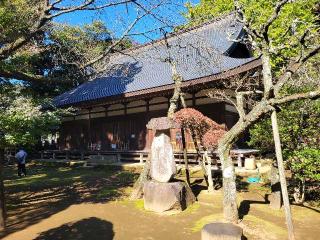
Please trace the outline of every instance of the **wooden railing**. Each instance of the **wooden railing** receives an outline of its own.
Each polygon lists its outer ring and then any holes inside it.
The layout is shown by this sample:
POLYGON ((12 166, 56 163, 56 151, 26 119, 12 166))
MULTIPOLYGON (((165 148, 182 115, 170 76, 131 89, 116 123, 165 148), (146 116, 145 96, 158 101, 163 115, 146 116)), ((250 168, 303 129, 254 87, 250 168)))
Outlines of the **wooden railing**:
MULTIPOLYGON (((64 160, 77 160, 90 161, 95 158, 107 159, 108 157, 111 158, 116 159, 116 162, 138 162, 142 163, 146 161, 149 155, 149 151, 108 151, 87 151, 57 150, 47 150, 45 151, 41 151, 39 154, 40 159, 64 160)), ((197 163, 197 154, 194 150, 187 153, 188 161, 190 163, 197 163)), ((174 154, 176 162, 182 164, 184 163, 183 152, 177 150, 174 154)), ((215 161, 216 155, 209 154, 215 161)))
MULTIPOLYGON (((125 162, 137 162, 141 163, 141 164, 147 160, 150 151, 129 151, 131 150, 125 151, 78 151, 66 150, 62 151, 58 150, 48 150, 46 151, 40 151, 40 159, 64 160, 69 161, 73 160, 76 161, 87 161, 92 163, 96 163, 125 162)), ((235 149, 231 151, 231 156, 234 160, 234 164, 239 167, 243 167, 243 161, 245 157, 256 154, 259 150, 251 149, 235 149)), ((198 155, 196 151, 188 151, 187 154, 188 163, 193 164, 198 163, 198 155)), ((221 165, 218 157, 216 152, 209 152, 208 155, 212 160, 212 164, 217 165, 221 165)), ((174 154, 176 162, 180 164, 184 163, 183 155, 183 151, 175 151, 174 154)), ((203 152, 200 153, 203 154, 203 152)))

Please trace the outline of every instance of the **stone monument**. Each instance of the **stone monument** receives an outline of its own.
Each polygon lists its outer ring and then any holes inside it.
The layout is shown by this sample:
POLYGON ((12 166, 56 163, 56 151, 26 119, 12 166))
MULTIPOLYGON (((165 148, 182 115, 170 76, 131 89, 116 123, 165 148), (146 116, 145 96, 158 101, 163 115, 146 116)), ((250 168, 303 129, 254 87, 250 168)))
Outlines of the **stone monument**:
POLYGON ((189 205, 190 205, 196 200, 191 190, 185 182, 178 181, 174 181, 174 176, 176 173, 176 166, 172 146, 170 140, 170 129, 178 127, 166 117, 152 118, 147 125, 147 128, 156 131, 151 148, 151 160, 150 173, 152 180, 145 183, 143 188, 144 196, 144 206, 146 210, 148 210, 160 213, 167 211, 174 210, 182 211, 189 205))

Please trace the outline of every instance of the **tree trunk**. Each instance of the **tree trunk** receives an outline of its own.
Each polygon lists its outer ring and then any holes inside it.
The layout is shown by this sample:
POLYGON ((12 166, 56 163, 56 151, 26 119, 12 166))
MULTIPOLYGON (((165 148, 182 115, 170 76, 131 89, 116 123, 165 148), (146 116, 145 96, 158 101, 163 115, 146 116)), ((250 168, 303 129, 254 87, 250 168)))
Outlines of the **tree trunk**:
POLYGON ((230 154, 231 144, 226 143, 228 144, 223 145, 219 145, 218 149, 219 155, 222 165, 223 187, 223 205, 224 217, 226 221, 234 223, 237 223, 239 218, 238 215, 237 203, 236 198, 236 178, 232 158, 228 155, 230 154))
POLYGON ((296 204, 302 205, 304 203, 305 199, 305 179, 301 180, 298 181, 298 186, 294 187, 294 195, 293 193, 294 199, 296 204))
MULTIPOLYGON (((275 110, 273 110, 271 115, 271 119, 273 132, 273 136, 275 144, 275 148, 278 166, 280 182, 282 194, 286 217, 286 221, 288 230, 289 239, 292 240, 294 239, 293 227, 289 200, 286 181, 285 177, 285 173, 282 154, 281 144, 278 126, 277 119, 277 114, 275 110)), ((262 70, 264 90, 264 98, 267 99, 273 97, 274 93, 272 90, 273 85, 272 78, 272 68, 270 56, 268 49, 264 49, 262 53, 262 70)))
POLYGON ((276 111, 273 111, 271 115, 272 126, 275 145, 275 149, 276 153, 278 167, 279 171, 279 175, 284 206, 285 210, 287 229, 288 227, 288 235, 290 240, 294 240, 295 239, 293 230, 293 226, 291 213, 289 199, 288 195, 287 186, 285 175, 285 171, 283 161, 281 145, 279 132, 278 127, 277 119, 277 115, 276 111))
POLYGON ((205 163, 203 160, 203 156, 201 154, 200 150, 200 146, 198 144, 197 140, 197 136, 195 132, 190 129, 191 130, 191 134, 192 140, 196 150, 197 154, 197 160, 198 160, 204 177, 207 187, 209 186, 208 178, 205 163))
POLYGON ((177 72, 175 64, 172 63, 172 78, 175 85, 174 90, 174 92, 170 100, 170 104, 167 115, 170 120, 171 120, 174 118, 174 114, 177 108, 177 105, 180 98, 181 100, 181 85, 183 80, 182 78, 177 72))
POLYGON ((182 138, 183 152, 184 161, 185 165, 185 169, 186 181, 189 187, 190 187, 190 177, 188 164, 187 153, 186 143, 185 134, 185 129, 181 129, 182 138))
MULTIPOLYGON (((182 104, 184 107, 186 106, 184 101, 183 94, 181 90, 181 85, 183 80, 182 76, 178 75, 176 67, 174 62, 169 61, 171 62, 169 62, 172 68, 172 78, 174 82, 175 86, 173 95, 170 100, 170 105, 168 110, 167 117, 171 120, 175 119, 174 118, 174 114, 177 108, 178 101, 181 100, 182 104)), ((138 179, 134 185, 134 188, 132 193, 130 197, 131 200, 133 200, 141 198, 143 194, 143 186, 144 184, 148 179, 149 174, 151 165, 151 154, 149 154, 148 158, 140 175, 138 179)), ((188 185, 190 185, 189 172, 187 158, 186 153, 185 151, 184 157, 186 169, 186 173, 187 181, 188 185)), ((186 150, 185 146, 184 149, 186 150)))
POLYGON ((135 183, 133 189, 133 190, 130 196, 130 200, 135 200, 140 199, 143 195, 143 187, 145 182, 148 181, 149 171, 150 173, 151 161, 151 154, 149 154, 147 160, 144 165, 143 168, 143 170, 140 175, 138 179, 135 183))
POLYGON ((204 157, 204 161, 202 162, 206 162, 207 160, 207 168, 208 184, 208 192, 211 193, 214 191, 214 187, 212 175, 211 164, 211 157, 208 156, 208 152, 206 151, 205 150, 204 157))
POLYGON ((4 188, 3 179, 3 175, 4 157, 4 149, 2 148, 0 148, 0 230, 4 230, 5 228, 6 213, 5 200, 4 188))

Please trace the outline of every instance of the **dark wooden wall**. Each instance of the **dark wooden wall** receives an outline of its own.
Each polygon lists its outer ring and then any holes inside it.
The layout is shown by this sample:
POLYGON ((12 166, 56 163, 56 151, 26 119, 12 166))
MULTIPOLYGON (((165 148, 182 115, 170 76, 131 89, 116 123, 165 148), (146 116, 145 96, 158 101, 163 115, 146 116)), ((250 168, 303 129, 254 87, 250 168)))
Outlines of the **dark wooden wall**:
MULTIPOLYGON (((161 110, 159 111, 154 111, 117 116, 96 118, 92 118, 91 120, 77 120, 64 122, 61 127, 59 141, 59 149, 65 149, 86 150, 90 148, 92 149, 92 144, 101 146, 101 150, 112 150, 111 144, 116 144, 118 150, 145 150, 150 149, 151 144, 154 134, 152 131, 146 129, 147 122, 152 118, 166 116, 167 110, 161 110)), ((229 129, 237 119, 237 114, 231 113, 225 111, 224 104, 220 103, 216 103, 212 104, 202 105, 194 107, 204 114, 220 124, 225 123, 229 129)), ((182 146, 177 136, 180 130, 172 130, 171 133, 172 142, 176 149, 182 146)), ((187 138, 187 142, 191 143, 192 141, 189 135, 187 138)), ((189 148, 192 148, 192 144, 189 144, 189 148)))

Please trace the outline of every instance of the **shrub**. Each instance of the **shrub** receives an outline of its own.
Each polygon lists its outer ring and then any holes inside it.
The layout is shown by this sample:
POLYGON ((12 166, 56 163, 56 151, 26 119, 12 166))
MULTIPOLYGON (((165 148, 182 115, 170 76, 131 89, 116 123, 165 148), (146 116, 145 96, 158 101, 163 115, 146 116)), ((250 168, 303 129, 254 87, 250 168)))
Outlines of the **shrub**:
POLYGON ((225 131, 225 125, 220 125, 211 119, 205 116, 200 112, 192 108, 186 108, 182 109, 175 113, 175 120, 181 127, 189 130, 193 136, 198 138, 203 146, 207 148, 216 148, 218 144, 219 139, 224 135, 225 131))

